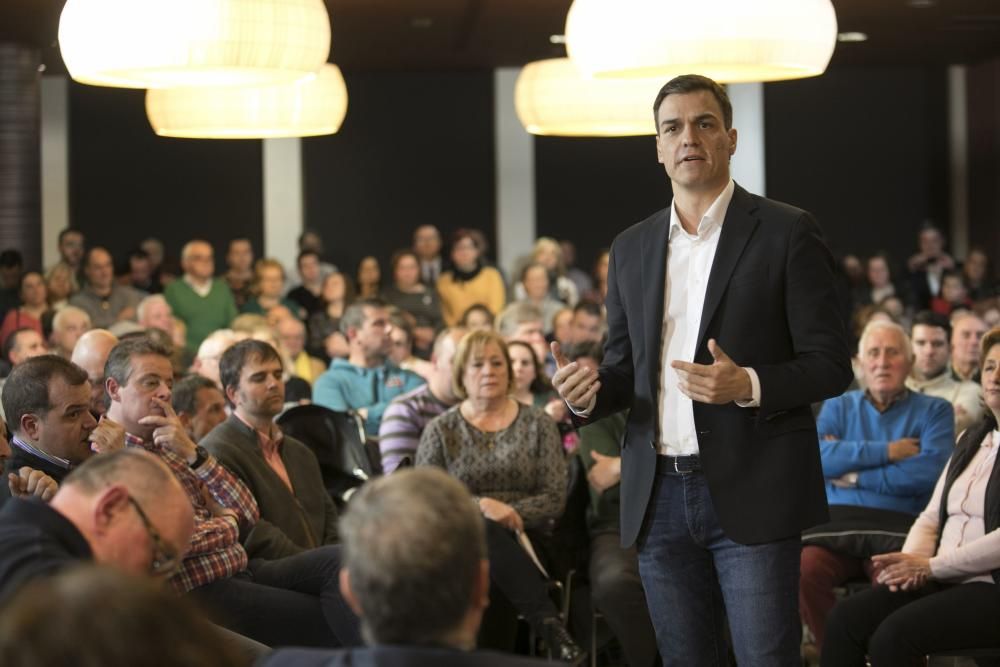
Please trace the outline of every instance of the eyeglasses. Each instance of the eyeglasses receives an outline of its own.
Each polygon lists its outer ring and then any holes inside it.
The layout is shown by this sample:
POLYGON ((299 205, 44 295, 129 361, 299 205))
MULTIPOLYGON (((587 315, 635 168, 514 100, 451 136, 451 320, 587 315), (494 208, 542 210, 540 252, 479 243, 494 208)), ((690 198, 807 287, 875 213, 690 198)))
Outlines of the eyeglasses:
POLYGON ((153 549, 153 558, 150 568, 151 573, 156 576, 169 576, 178 568, 181 562, 181 558, 161 537, 138 502, 128 495, 128 501, 138 514, 151 541, 153 549))

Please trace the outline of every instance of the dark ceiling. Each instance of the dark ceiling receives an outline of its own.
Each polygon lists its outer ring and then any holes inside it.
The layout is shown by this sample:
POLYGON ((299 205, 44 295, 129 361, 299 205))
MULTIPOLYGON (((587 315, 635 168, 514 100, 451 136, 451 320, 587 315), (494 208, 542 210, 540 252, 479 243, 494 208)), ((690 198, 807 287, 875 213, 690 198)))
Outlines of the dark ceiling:
MULTIPOLYGON (((566 55, 564 47, 550 42, 550 36, 563 34, 565 15, 572 0, 328 0, 333 34, 332 60, 346 69, 459 69, 522 65, 532 60, 566 55)), ((1000 56, 1000 0, 833 0, 841 31, 859 31, 869 34, 867 43, 839 43, 833 57, 833 65, 971 64, 1000 56)), ((0 0, 0 42, 14 41, 32 44, 44 49, 43 58, 49 72, 64 71, 56 43, 58 15, 65 0, 0 0)))

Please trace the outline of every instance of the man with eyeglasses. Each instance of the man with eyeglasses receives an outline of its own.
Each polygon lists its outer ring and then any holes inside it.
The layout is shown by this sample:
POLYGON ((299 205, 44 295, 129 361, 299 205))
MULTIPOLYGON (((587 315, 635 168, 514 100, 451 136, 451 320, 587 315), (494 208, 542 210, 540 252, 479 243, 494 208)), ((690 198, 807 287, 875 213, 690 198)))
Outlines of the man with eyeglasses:
POLYGON ((139 450, 120 450, 112 453, 94 457, 68 475, 48 505, 37 500, 15 499, 5 504, 0 516, 0 605, 30 580, 54 574, 83 561, 93 561, 136 575, 168 576, 176 569, 190 540, 194 525, 193 512, 184 490, 166 466, 154 456, 139 450))
POLYGON ((238 314, 231 289, 224 280, 214 277, 215 271, 214 256, 212 246, 204 240, 192 240, 183 247, 181 255, 181 265, 184 272, 182 278, 172 282, 164 289, 164 295, 175 316, 184 322, 187 328, 186 346, 189 353, 195 354, 203 340, 213 331, 227 327, 238 314))
POLYGON ((285 645, 336 646, 361 644, 358 620, 342 598, 338 586, 340 555, 338 546, 325 546, 278 560, 249 559, 242 542, 253 541, 260 517, 257 501, 243 483, 191 439, 171 405, 173 373, 168 352, 149 338, 137 337, 125 339, 110 352, 106 368, 106 388, 110 399, 109 416, 125 426, 127 447, 146 450, 160 458, 180 482, 194 511, 194 529, 182 563, 169 582, 177 592, 191 594, 213 612, 215 622, 230 630, 270 646, 285 645))

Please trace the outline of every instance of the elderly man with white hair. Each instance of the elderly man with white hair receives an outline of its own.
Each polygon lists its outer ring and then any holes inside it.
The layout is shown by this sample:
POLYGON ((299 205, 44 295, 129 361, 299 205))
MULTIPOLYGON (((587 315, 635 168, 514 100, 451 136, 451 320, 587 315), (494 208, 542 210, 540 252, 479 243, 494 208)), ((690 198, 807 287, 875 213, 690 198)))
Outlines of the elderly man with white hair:
POLYGON ((172 309, 163 294, 154 294, 144 298, 137 307, 137 320, 139 325, 145 328, 156 328, 172 335, 174 321, 172 309))
POLYGON ((70 358, 77 343, 82 335, 92 328, 91 317, 86 311, 78 307, 66 305, 58 310, 53 318, 50 339, 52 352, 64 358, 70 358))
POLYGON ((852 391, 825 402, 817 422, 827 499, 831 507, 831 523, 806 531, 801 558, 800 611, 819 648, 822 644, 827 617, 835 604, 833 588, 852 578, 872 575, 871 555, 899 549, 915 516, 923 509, 952 450, 955 441, 953 407, 943 399, 908 390, 905 383, 914 359, 909 337, 898 324, 881 320, 868 323, 858 344, 865 389, 852 391))
POLYGON ((196 374, 212 380, 221 390, 222 386, 220 376, 219 362, 224 352, 230 347, 246 337, 230 329, 220 329, 210 334, 199 346, 191 370, 196 374))

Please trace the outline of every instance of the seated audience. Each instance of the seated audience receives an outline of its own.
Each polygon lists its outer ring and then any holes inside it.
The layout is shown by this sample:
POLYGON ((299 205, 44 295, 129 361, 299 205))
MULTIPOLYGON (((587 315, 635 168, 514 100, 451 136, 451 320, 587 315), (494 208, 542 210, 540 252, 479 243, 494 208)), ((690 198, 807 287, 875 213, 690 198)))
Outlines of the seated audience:
POLYGON ((1000 530, 1000 516, 996 502, 997 449, 1000 444, 1000 329, 994 328, 983 338, 981 383, 988 410, 986 418, 971 427, 960 437, 949 462, 937 481, 932 497, 911 528, 901 551, 874 557, 877 585, 869 590, 849 596, 837 605, 830 618, 822 658, 823 667, 924 665, 927 654, 982 648, 996 648, 1000 643, 1000 627, 995 620, 1000 616, 1000 530))
POLYGON ((914 359, 912 369, 906 380, 906 386, 910 390, 944 399, 953 405, 955 416, 955 432, 960 433, 981 419, 983 411, 980 389, 975 383, 955 380, 949 371, 949 340, 951 336, 951 325, 945 316, 923 310, 915 316, 911 331, 911 336, 914 359))
POLYGON ((57 311, 67 306, 69 297, 76 293, 79 288, 75 272, 67 265, 60 262, 51 267, 45 274, 45 281, 48 301, 52 310, 57 311))
POLYGON ((74 348, 71 358, 72 363, 84 370, 87 374, 90 385, 90 398, 89 409, 94 418, 98 419, 106 413, 107 408, 105 388, 105 365, 110 352, 118 343, 118 338, 105 329, 92 329, 81 336, 74 348))
POLYGON ((367 435, 377 436, 383 413, 392 399, 423 384, 423 379, 411 372, 397 367, 387 361, 391 341, 390 332, 392 327, 385 302, 373 299, 355 301, 345 312, 340 323, 341 329, 349 341, 350 353, 347 359, 334 359, 329 368, 315 383, 312 397, 315 403, 336 411, 355 411, 364 421, 367 435))
POLYGON ((552 332, 547 338, 550 342, 554 340, 559 342, 564 345, 572 343, 573 327, 573 309, 565 307, 557 312, 553 317, 552 322, 552 332))
POLYGON ((474 304, 466 309, 462 315, 459 326, 469 331, 484 330, 492 330, 494 326, 495 315, 487 307, 481 304, 474 304))
POLYGON ((979 382, 979 352, 981 340, 987 331, 987 325, 980 317, 970 312, 963 312, 952 318, 951 353, 951 375, 957 381, 966 381, 979 382))
POLYGON ((221 389, 221 382, 219 372, 219 362, 224 351, 240 340, 246 337, 246 334, 236 332, 231 329, 220 329, 209 334, 199 346, 191 368, 194 373, 212 381, 221 389))
POLYGON ((82 562, 93 561, 136 575, 168 576, 178 564, 192 535, 192 510, 184 490, 160 461, 144 452, 121 450, 93 458, 66 477, 49 504, 18 498, 8 501, 0 512, 0 571, 0 603, 6 602, 28 582, 53 575, 82 562))
POLYGON ((593 289, 593 281, 590 275, 576 266, 576 248, 573 242, 567 239, 561 239, 559 243, 562 255, 563 265, 565 269, 565 275, 573 284, 576 288, 577 294, 581 296, 586 294, 593 289))
POLYGON ((865 275, 866 281, 853 295, 854 303, 860 305, 875 305, 879 304, 888 297, 895 296, 907 301, 905 290, 893 280, 888 256, 882 252, 868 258, 865 264, 866 268, 865 275))
MULTIPOLYGON (((11 497, 28 497, 35 496, 46 502, 52 498, 58 489, 58 483, 50 476, 39 470, 34 469, 28 466, 21 466, 6 474, 7 490, 11 497)), ((5 422, 0 418, 0 469, 5 470, 7 461, 13 456, 10 444, 10 438, 5 422)), ((0 480, 0 485, 4 484, 0 480)))
POLYGON ((498 316, 495 324, 497 332, 502 336, 507 343, 515 341, 523 342, 531 346, 536 356, 545 366, 549 366, 551 361, 548 343, 545 338, 543 320, 540 310, 531 304, 523 302, 514 302, 506 307, 498 316))
POLYGON ((297 318, 290 316, 280 320, 274 328, 280 344, 282 355, 288 359, 291 364, 289 370, 291 374, 304 380, 312 385, 315 381, 325 370, 325 366, 321 359, 309 355, 305 348, 307 332, 305 324, 297 318))
POLYGON ((160 284, 164 286, 175 279, 176 277, 172 272, 172 268, 166 265, 165 260, 165 248, 163 243, 160 239, 153 237, 149 237, 140 242, 139 247, 146 253, 149 258, 153 277, 160 284))
POLYGON ((288 310, 290 314, 299 319, 305 319, 305 309, 296 302, 283 296, 285 291, 285 273, 281 263, 276 260, 264 257, 256 262, 254 268, 254 278, 251 290, 251 296, 243 306, 240 312, 267 315, 272 309, 282 306, 288 310))
POLYGON ((867 389, 851 391, 824 403, 817 422, 827 499, 832 508, 829 532, 822 527, 808 531, 802 552, 799 597, 802 617, 814 636, 817 647, 823 647, 826 619, 835 602, 833 589, 844 582, 871 572, 871 559, 879 547, 851 544, 849 554, 842 542, 808 535, 813 532, 822 534, 854 528, 854 522, 886 531, 906 530, 929 498, 935 481, 950 454, 954 440, 954 417, 950 403, 938 398, 908 391, 904 383, 912 364, 910 342, 904 331, 894 323, 872 322, 864 331, 858 348, 867 389))
POLYGON ((14 331, 6 338, 3 344, 3 356, 13 369, 28 359, 47 353, 44 340, 40 333, 32 328, 22 328, 14 331))
MULTIPOLYGON (((554 239, 549 237, 541 237, 535 242, 529 263, 542 265, 547 274, 548 293, 551 299, 558 301, 570 307, 575 306, 579 299, 579 293, 575 284, 570 279, 566 277, 561 245, 554 239)), ((514 286, 514 299, 523 300, 527 297, 526 286, 522 282, 514 286)))
POLYGON ((189 353, 196 353, 203 340, 215 330, 228 327, 237 314, 236 306, 231 291, 225 281, 214 278, 214 256, 212 246, 205 241, 193 240, 184 245, 181 256, 182 277, 170 283, 164 290, 164 295, 175 316, 184 321, 187 328, 187 349, 189 353))
POLYGON ((8 249, 0 251, 0 320, 5 317, 7 312, 17 307, 20 302, 19 292, 21 276, 23 272, 24 264, 23 257, 18 250, 8 249))
POLYGON ((563 402, 548 383, 542 367, 531 345, 521 341, 513 341, 508 344, 508 350, 511 360, 513 372, 513 381, 511 396, 521 404, 545 409, 551 401, 563 405, 563 402))
POLYGON ((71 357, 78 341, 83 334, 92 328, 89 315, 83 310, 74 306, 66 305, 56 311, 52 321, 52 332, 50 336, 52 352, 67 359, 71 357))
POLYGON ((209 379, 199 375, 190 375, 181 379, 173 386, 171 403, 187 434, 192 441, 199 442, 213 429, 227 419, 226 404, 225 397, 216 383, 209 379))
POLYGON ((78 274, 81 270, 86 246, 83 232, 77 229, 70 228, 66 228, 60 231, 57 241, 57 247, 60 258, 58 263, 64 265, 70 269, 73 274, 78 274))
POLYGON ((109 568, 78 565, 50 577, 31 582, 14 598, 0 617, 0 663, 7 667, 43 667, 55 665, 73 665, 77 667, 190 667, 194 666, 235 667, 245 666, 250 657, 241 653, 233 643, 227 642, 193 605, 166 592, 152 580, 128 575, 109 568))
POLYGON ((147 294, 156 294, 162 292, 163 287, 159 280, 159 276, 154 274, 153 265, 148 253, 140 248, 134 248, 127 256, 125 269, 119 279, 120 284, 132 287, 147 294))
POLYGON ((86 311, 90 317, 94 327, 108 328, 116 322, 122 320, 136 320, 136 309, 144 294, 133 288, 116 284, 114 278, 113 258, 105 248, 95 246, 87 251, 83 265, 86 282, 81 290, 69 298, 69 303, 86 311))
POLYGON ((325 249, 323 240, 319 232, 313 228, 307 228, 298 236, 297 243, 299 252, 309 251, 314 253, 320 257, 320 270, 322 280, 331 273, 338 271, 336 266, 322 259, 325 257, 325 249))
POLYGON ((386 302, 410 314, 415 320, 413 331, 413 346, 418 355, 426 359, 438 330, 442 327, 441 305, 436 291, 421 282, 419 261, 416 254, 407 250, 396 252, 391 260, 392 284, 383 290, 383 297, 386 302))
POLYGON ((451 326, 456 325, 470 306, 482 303, 494 317, 502 309, 506 301, 506 291, 503 278, 497 269, 483 264, 482 247, 473 231, 468 229, 459 229, 453 234, 451 256, 453 268, 444 272, 438 280, 436 287, 441 301, 442 316, 446 325, 451 326))
POLYGON ((308 349, 311 355, 325 359, 345 357, 350 353, 346 339, 340 330, 339 324, 344 312, 354 299, 350 283, 345 275, 334 270, 324 278, 321 294, 322 309, 310 316, 308 324, 309 338, 308 349))
POLYGON ((139 304, 137 310, 138 324, 144 328, 154 328, 159 329, 172 337, 173 335, 174 321, 173 312, 165 297, 161 294, 153 294, 144 298, 139 304))
POLYGON ((580 303, 573 309, 572 334, 572 342, 577 344, 589 342, 603 343, 607 327, 601 306, 591 302, 584 301, 580 303))
POLYGON ((457 402, 452 387, 452 362, 458 343, 466 332, 460 328, 449 328, 438 334, 431 356, 431 370, 426 384, 394 399, 385 410, 379 430, 379 446, 383 473, 389 474, 405 463, 409 466, 413 464, 420 437, 427 424, 457 402))
POLYGON ((421 282, 433 290, 444 269, 443 262, 441 255, 442 243, 440 232, 435 226, 430 224, 418 226, 414 231, 412 249, 419 262, 420 278, 421 282))
POLYGON ((940 292, 931 299, 930 311, 948 316, 955 310, 966 310, 972 307, 972 301, 969 297, 960 272, 956 270, 947 270, 941 273, 941 280, 940 292))
POLYGON ((403 369, 413 372, 426 381, 431 372, 431 366, 429 362, 414 355, 414 318, 408 313, 391 307, 390 312, 390 320, 393 326, 389 334, 391 345, 388 357, 389 362, 403 369))
POLYGON ((532 305, 540 311, 543 324, 543 333, 547 335, 551 334, 553 319, 557 313, 565 307, 564 303, 550 296, 549 285, 549 276, 545 266, 536 263, 526 265, 522 273, 516 292, 524 295, 517 302, 532 305))
POLYGON ((254 255, 252 245, 248 238, 236 238, 230 240, 225 258, 226 266, 226 271, 223 275, 223 279, 230 288, 237 308, 242 308, 251 296, 251 289, 254 276, 254 255))
POLYGON ((260 511, 260 518, 243 544, 250 558, 283 558, 321 545, 337 543, 337 511, 324 485, 317 458, 305 444, 281 432, 273 420, 284 408, 285 393, 280 356, 273 347, 257 340, 244 340, 231 347, 223 354, 220 364, 221 376, 226 397, 233 409, 230 417, 215 428, 201 441, 201 445, 247 485, 256 500, 260 511))
POLYGON ((296 263, 300 281, 298 285, 290 290, 286 295, 287 299, 297 304, 305 313, 307 317, 322 310, 323 305, 321 297, 321 292, 323 281, 323 274, 320 266, 321 262, 319 254, 311 250, 304 250, 299 253, 296 263))
MULTIPOLYGON (((454 358, 452 378, 454 394, 462 401, 430 422, 422 434, 416 457, 417 466, 439 466, 465 484, 476 499, 480 511, 487 520, 491 555, 497 568, 495 578, 505 579, 517 563, 512 556, 500 557, 504 551, 520 552, 513 535, 527 531, 538 545, 548 526, 562 514, 567 493, 567 467, 555 423, 540 409, 522 405, 509 396, 513 378, 512 366, 505 342, 496 332, 471 332, 462 339, 454 358)), ((545 594, 543 579, 528 566, 527 572, 513 578, 513 583, 498 581, 498 587, 541 636, 552 636, 553 624, 561 631, 553 637, 560 659, 575 663, 583 654, 558 622, 555 608, 545 594)))
POLYGON ((979 302, 996 297, 1000 286, 991 271, 991 265, 988 254, 980 247, 973 247, 969 251, 962 266, 962 275, 970 298, 975 302, 979 302))
POLYGON ((340 554, 337 546, 326 546, 277 560, 249 559, 241 541, 253 542, 260 515, 256 500, 244 484, 204 449, 190 439, 170 403, 173 377, 169 356, 164 349, 143 336, 121 341, 108 356, 106 387, 111 403, 107 414, 125 427, 127 447, 148 451, 165 462, 184 489, 194 510, 194 531, 179 568, 168 580, 176 591, 193 595, 212 612, 217 622, 232 631, 268 645, 338 646, 358 644, 356 620, 337 591, 340 554))
POLYGON ((50 313, 46 289, 43 277, 38 272, 27 272, 22 275, 19 290, 20 305, 8 311, 0 326, 0 341, 6 340, 13 331, 26 328, 31 328, 44 338, 46 334, 45 329, 51 326, 50 313))
MULTIPOLYGON (((97 453, 115 451, 124 447, 124 428, 106 417, 98 423, 89 411, 90 389, 86 372, 63 358, 55 355, 43 355, 29 360, 14 369, 3 389, 2 401, 12 436, 10 442, 12 454, 3 470, 7 476, 25 466, 41 471, 60 484, 73 468, 97 453)), ((9 497, 6 486, 0 484, 0 502, 9 497)))
POLYGON ((954 269, 955 265, 954 259, 944 251, 945 243, 944 234, 928 220, 921 228, 918 234, 918 251, 907 260, 911 288, 914 298, 914 305, 919 309, 926 309, 930 307, 931 298, 939 293, 941 284, 941 276, 944 271, 954 269))
POLYGON ((281 649, 264 660, 260 667, 376 665, 433 665, 443 667, 526 667, 543 664, 539 660, 475 650, 477 633, 489 600, 490 563, 481 519, 476 515, 469 492, 449 476, 432 469, 409 470, 371 482, 357 493, 342 521, 345 559, 340 588, 360 617, 367 647, 333 652, 281 649))
POLYGON ((382 278, 380 265, 377 258, 369 255, 363 258, 359 263, 355 278, 358 298, 365 299, 380 298, 382 286, 381 284, 382 278))

